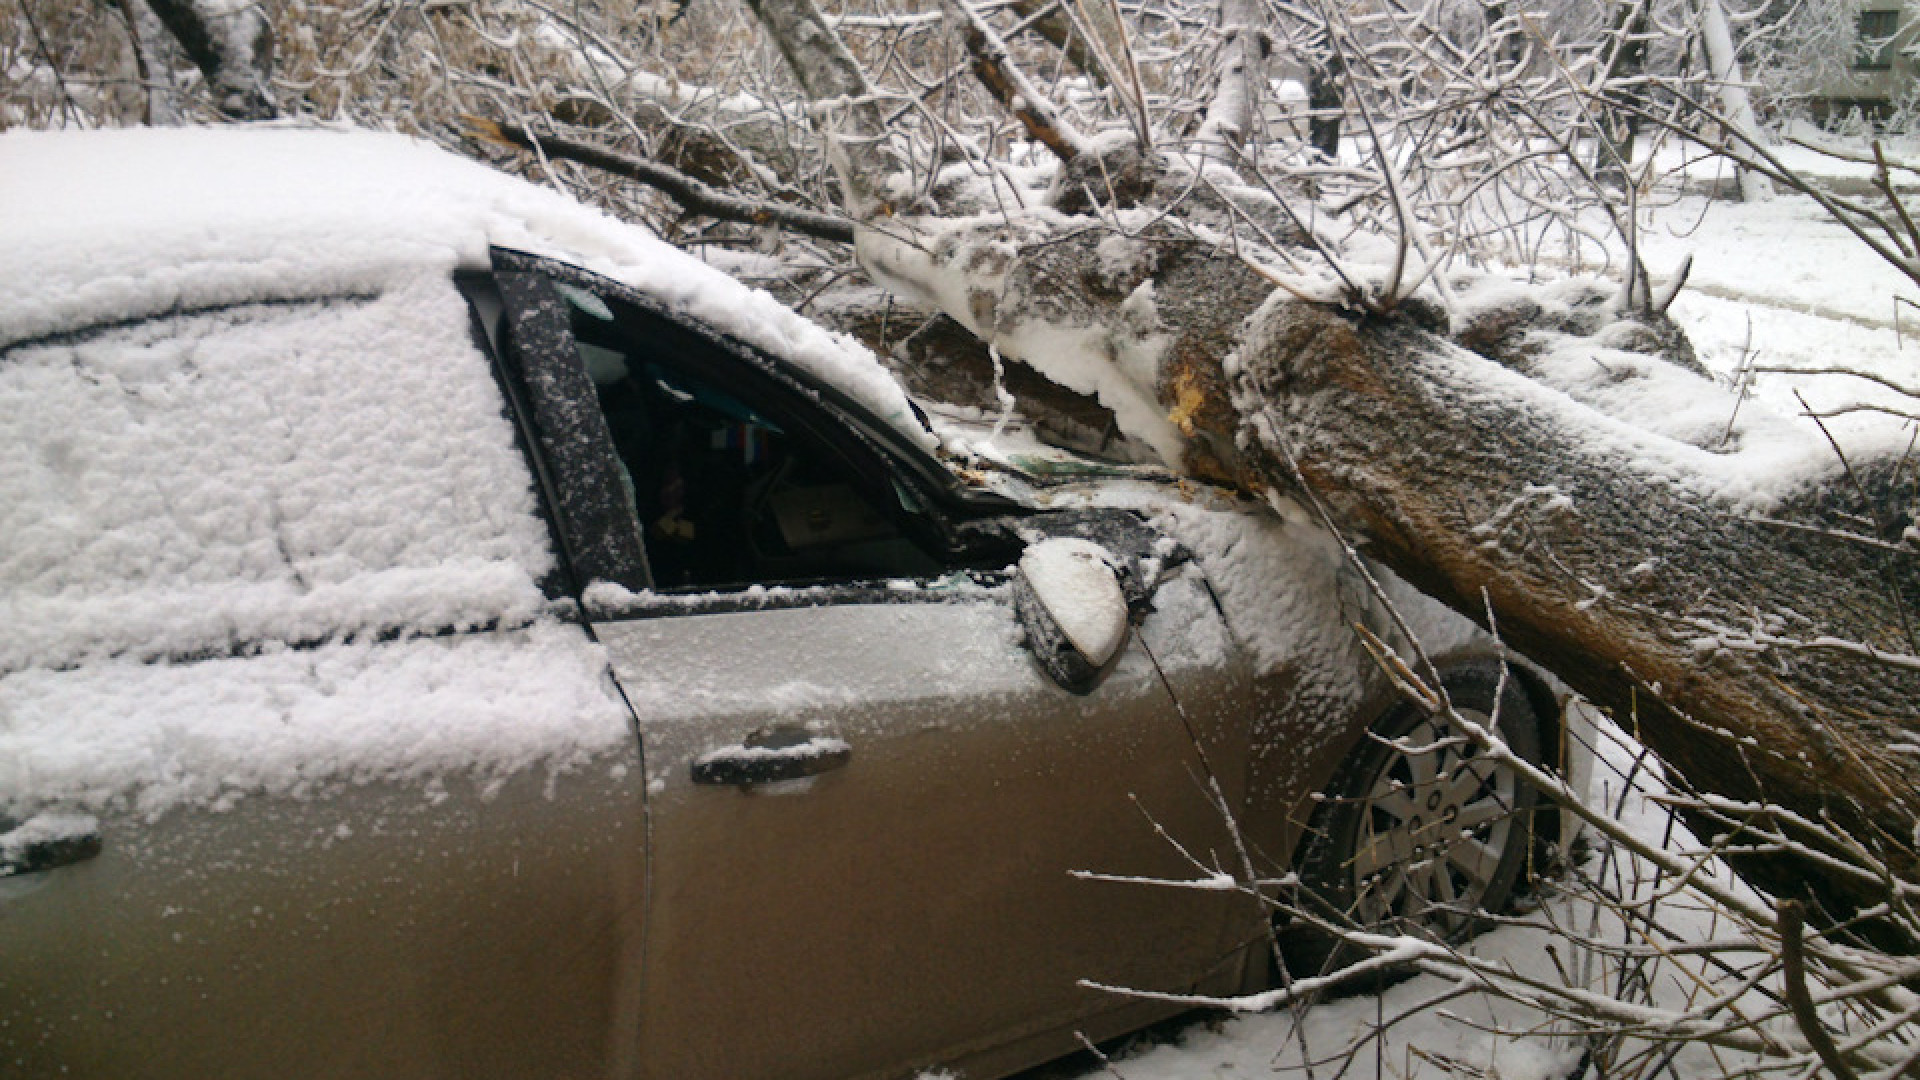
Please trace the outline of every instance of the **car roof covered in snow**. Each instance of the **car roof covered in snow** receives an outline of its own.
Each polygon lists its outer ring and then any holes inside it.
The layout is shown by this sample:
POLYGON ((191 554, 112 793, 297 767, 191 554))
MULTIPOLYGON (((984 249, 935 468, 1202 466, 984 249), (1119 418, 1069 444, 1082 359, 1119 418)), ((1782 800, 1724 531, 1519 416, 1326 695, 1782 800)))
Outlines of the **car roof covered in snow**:
POLYGON ((776 301, 646 233, 566 197, 403 135, 273 126, 65 132, 9 132, 0 144, 0 252, 0 345, 128 319, 245 301, 378 293, 419 274, 486 265, 490 245, 562 258, 649 294, 667 311, 689 317, 773 354, 830 384, 924 447, 932 444, 898 384, 863 346, 796 315, 776 301))

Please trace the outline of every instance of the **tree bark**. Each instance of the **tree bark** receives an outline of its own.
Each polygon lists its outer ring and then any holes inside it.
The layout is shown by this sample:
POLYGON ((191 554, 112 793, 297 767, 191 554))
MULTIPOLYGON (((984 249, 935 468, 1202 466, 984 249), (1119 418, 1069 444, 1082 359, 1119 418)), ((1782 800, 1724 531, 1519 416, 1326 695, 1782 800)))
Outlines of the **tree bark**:
POLYGON ((237 120, 271 119, 279 114, 270 85, 274 47, 271 24, 259 5, 231 0, 145 0, 204 76, 216 107, 226 117, 237 120))
POLYGON ((841 181, 849 212, 858 219, 890 212, 881 184, 900 169, 889 142, 885 119, 870 81, 842 40, 812 0, 747 0, 748 6, 780 50, 810 101, 833 104, 827 136, 829 156, 841 181))
POLYGON ((942 6, 949 18, 960 27, 962 41, 972 60, 971 67, 977 79, 1005 109, 1019 120, 1029 136, 1047 147, 1062 163, 1070 163, 1085 151, 1086 141, 1054 108, 1044 92, 1037 88, 1014 62, 1004 42, 975 8, 964 0, 943 0, 942 6))
POLYGON ((151 8, 141 0, 113 0, 114 6, 121 14, 127 26, 136 68, 141 82, 145 105, 142 120, 150 126, 170 126, 180 123, 178 92, 167 58, 169 34, 151 8))
POLYGON ((1227 165, 1241 164, 1248 141, 1254 138, 1266 85, 1272 45, 1264 30, 1264 8, 1250 0, 1220 0, 1219 20, 1225 36, 1216 76, 1215 91, 1201 125, 1194 138, 1192 147, 1199 156, 1227 165))
MULTIPOLYGON (((1840 467, 1762 512, 1741 506, 1718 481, 1731 457, 1668 441, 1611 433, 1604 417, 1401 319, 1365 320, 1277 296, 1254 319, 1239 354, 1243 375, 1239 401, 1253 475, 1292 488, 1303 482, 1369 553, 1429 594, 1484 622, 1490 605, 1503 639, 1629 726, 1698 789, 1825 819, 1876 848, 1907 876, 1920 870, 1912 845, 1920 810, 1920 766, 1911 750, 1920 731, 1920 672, 1908 622, 1920 599, 1920 551, 1858 523, 1861 517, 1897 527, 1904 490, 1891 462, 1854 463, 1850 481, 1840 467)), ((1842 911, 1869 906, 1877 898, 1841 882, 1808 877, 1788 860, 1742 860, 1741 870, 1778 895, 1807 895, 1842 911)))
POLYGON ((1063 53, 1071 64, 1097 86, 1104 88, 1110 84, 1098 56, 1090 49, 1084 37, 1077 32, 1061 5, 1050 0, 1012 0, 1008 5, 1030 29, 1063 53))

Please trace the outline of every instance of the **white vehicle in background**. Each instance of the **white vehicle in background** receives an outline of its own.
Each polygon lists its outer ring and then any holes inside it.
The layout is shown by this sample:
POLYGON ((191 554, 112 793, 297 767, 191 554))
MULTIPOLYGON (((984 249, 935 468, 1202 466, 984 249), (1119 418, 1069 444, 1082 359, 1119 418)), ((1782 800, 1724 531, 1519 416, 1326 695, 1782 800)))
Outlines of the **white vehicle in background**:
MULTIPOLYGON (((892 1077, 937 1065, 995 1077, 1151 1021, 1178 1007, 1087 989, 1082 980, 1166 993, 1237 992, 1271 979, 1267 908, 1240 890, 1159 888, 1103 878, 1240 875, 1214 780, 1265 878, 1298 867, 1335 909, 1460 937, 1515 889, 1531 846, 1533 796, 1380 686, 1360 657, 1309 528, 1188 504, 1125 473, 1055 489, 952 469, 906 395, 870 355, 683 253, 553 194, 399 137, 274 129, 5 135, 0 144, 0 633, 0 1070, 10 1077, 892 1077)), ((1555 698, 1535 675, 1500 670, 1468 647, 1449 663, 1453 699, 1541 759, 1562 743, 1555 698)), ((1331 942, 1294 933, 1296 961, 1328 958, 1331 942)))

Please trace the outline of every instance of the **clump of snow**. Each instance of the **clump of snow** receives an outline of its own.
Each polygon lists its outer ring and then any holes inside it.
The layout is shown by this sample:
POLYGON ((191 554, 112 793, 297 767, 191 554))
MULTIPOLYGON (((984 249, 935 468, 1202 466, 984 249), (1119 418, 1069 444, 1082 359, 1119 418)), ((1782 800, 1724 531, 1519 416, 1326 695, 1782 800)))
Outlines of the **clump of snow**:
MULTIPOLYGON (((1687 411, 1686 407, 1700 399, 1722 402, 1721 432, 1734 416, 1734 398, 1703 377, 1690 376, 1668 365, 1635 365, 1618 380, 1609 379, 1605 356, 1616 355, 1581 339, 1542 368, 1566 381, 1564 386, 1512 370, 1461 348, 1437 348, 1410 355, 1400 362, 1425 368, 1420 378, 1430 395, 1471 408, 1486 402, 1508 416, 1514 428, 1530 428, 1564 438, 1569 453, 1604 463, 1604 469, 1632 470, 1656 482, 1674 483, 1735 513, 1769 512, 1782 500, 1833 480, 1844 468, 1815 423, 1787 418, 1750 405, 1740 412, 1730 440, 1724 452, 1686 441, 1686 435, 1713 446, 1717 441, 1707 423, 1714 410, 1687 411)), ((1850 449, 1870 457, 1896 457, 1905 449, 1911 433, 1889 422, 1855 428, 1850 449)), ((1287 297, 1277 294, 1251 320, 1240 350, 1257 355, 1286 324, 1287 297)), ((1258 416, 1265 439, 1279 435, 1258 416)), ((1299 427, 1311 429, 1311 421, 1300 419, 1299 427)))
POLYGON ((50 805, 68 811, 129 810, 152 818, 184 805, 223 808, 251 795, 308 797, 346 785, 385 780, 429 781, 458 771, 497 782, 528 767, 572 768, 631 742, 630 717, 607 678, 605 653, 576 627, 543 621, 518 631, 271 651, 262 655, 179 664, 112 660, 63 671, 32 669, 0 677, 0 815, 24 818, 50 805))
POLYGON ((1733 452, 1749 445, 1791 446, 1806 441, 1807 428, 1768 408, 1742 410, 1736 388, 1709 381, 1659 355, 1666 344, 1649 322, 1621 315, 1617 287, 1587 278, 1574 278, 1545 287, 1530 287, 1492 275, 1477 277, 1461 291, 1455 325, 1460 341, 1478 350, 1497 345, 1493 356, 1534 380, 1604 414, 1655 435, 1717 453, 1733 452))
MULTIPOLYGON (((948 313, 975 335, 1008 356, 1018 358, 1061 386, 1094 397, 1113 412, 1121 430, 1149 445, 1166 463, 1180 462, 1185 440, 1156 398, 1160 363, 1169 344, 1149 282, 1136 287, 1118 309, 1118 318, 1067 313, 1030 307, 1046 298, 1008 292, 1008 277, 1023 243, 1047 237, 1047 224, 1040 215, 1027 215, 1008 220, 996 216, 925 223, 913 237, 862 228, 855 244, 862 264, 887 290, 928 308, 948 313)), ((1145 260, 1144 245, 1103 241, 1101 263, 1105 273, 1121 274, 1134 262, 1145 260)))
POLYGON ((1710 451, 1734 450, 1742 445, 1800 441, 1801 431, 1785 418, 1765 408, 1738 409, 1735 393, 1678 368, 1656 356, 1609 347, 1606 330, 1594 337, 1546 336, 1529 374, 1581 403, 1655 434, 1710 451))
MULTIPOLYGON (((1142 379, 1142 373, 1157 373, 1158 362, 1166 347, 1166 338, 1156 328, 1129 327, 1123 319, 1109 324, 1056 322, 1046 317, 1002 325, 995 341, 1007 354, 1021 359, 1053 381, 1079 393, 1090 395, 1112 411, 1121 431, 1150 445, 1166 464, 1181 462, 1184 439, 1158 402, 1152 378, 1142 379)), ((1151 315, 1150 293, 1139 310, 1151 315)))
POLYGON ((0 833, 0 873, 4 873, 10 866, 18 866, 32 849, 65 842, 78 841, 98 834, 99 821, 91 815, 66 812, 50 811, 35 814, 23 822, 0 833))
POLYGON ((173 310, 264 299, 380 293, 402 281, 444 276, 458 266, 485 266, 490 244, 571 260, 647 293, 666 307, 775 354, 837 387, 912 439, 928 440, 897 383, 868 351, 642 231, 552 192, 402 136, 325 130, 216 128, 44 133, 10 132, 0 139, 0 206, 34 208, 0 217, 0 344, 173 310))

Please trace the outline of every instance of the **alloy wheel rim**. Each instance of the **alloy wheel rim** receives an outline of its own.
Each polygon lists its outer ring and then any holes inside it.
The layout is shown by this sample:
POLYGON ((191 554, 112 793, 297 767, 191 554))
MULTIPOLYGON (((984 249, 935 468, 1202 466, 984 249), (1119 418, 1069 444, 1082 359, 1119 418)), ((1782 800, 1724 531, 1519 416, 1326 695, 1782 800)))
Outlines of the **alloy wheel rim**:
MULTIPOLYGON (((1512 770, 1495 766, 1467 737, 1427 718, 1402 735, 1360 799, 1359 826, 1352 869, 1354 888, 1353 918, 1362 926, 1451 940, 1465 936, 1499 875, 1512 836, 1518 783, 1512 770)), ((1475 723, 1490 727, 1491 718, 1473 709, 1458 711, 1475 723)))

